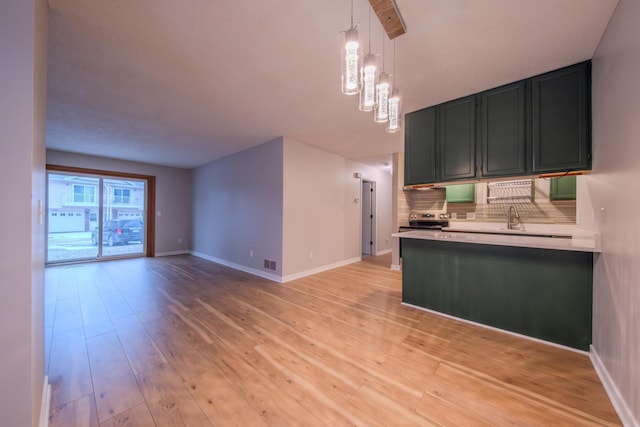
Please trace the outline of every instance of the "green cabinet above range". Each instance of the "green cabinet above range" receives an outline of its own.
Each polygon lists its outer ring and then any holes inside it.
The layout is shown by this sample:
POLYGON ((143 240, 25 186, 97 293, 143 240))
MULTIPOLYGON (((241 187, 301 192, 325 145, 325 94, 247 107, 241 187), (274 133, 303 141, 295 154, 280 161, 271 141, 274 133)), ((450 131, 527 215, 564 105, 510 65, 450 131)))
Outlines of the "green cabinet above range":
POLYGON ((591 80, 590 75, 591 63, 588 61, 568 67, 407 114, 405 118, 405 185, 414 185, 498 177, 510 177, 591 169, 591 80))

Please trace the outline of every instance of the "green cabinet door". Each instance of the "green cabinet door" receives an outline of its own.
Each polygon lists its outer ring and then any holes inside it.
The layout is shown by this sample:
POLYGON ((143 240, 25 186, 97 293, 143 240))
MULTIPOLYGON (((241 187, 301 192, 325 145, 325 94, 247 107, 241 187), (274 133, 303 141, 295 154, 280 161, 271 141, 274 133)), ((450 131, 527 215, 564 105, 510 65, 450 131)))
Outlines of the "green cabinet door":
POLYGON ((442 104, 438 108, 438 143, 437 147, 440 165, 440 181, 446 181, 475 178, 476 174, 476 96, 475 95, 442 104))
POLYGON ((533 173, 539 173, 591 169, 591 130, 590 61, 578 64, 531 78, 532 109, 533 173))
POLYGON ((482 177, 494 177, 523 175, 527 172, 526 161, 525 116, 525 82, 521 81, 484 92, 480 96, 481 124, 481 154, 482 162, 480 167, 482 177))
POLYGON ((436 107, 421 110, 411 113, 405 115, 405 160, 404 181, 405 185, 410 185, 432 183, 436 182, 436 152, 435 148, 436 140, 436 107))
POLYGON ((550 200, 576 200, 576 176, 566 176, 564 177, 552 178, 550 184, 550 200))

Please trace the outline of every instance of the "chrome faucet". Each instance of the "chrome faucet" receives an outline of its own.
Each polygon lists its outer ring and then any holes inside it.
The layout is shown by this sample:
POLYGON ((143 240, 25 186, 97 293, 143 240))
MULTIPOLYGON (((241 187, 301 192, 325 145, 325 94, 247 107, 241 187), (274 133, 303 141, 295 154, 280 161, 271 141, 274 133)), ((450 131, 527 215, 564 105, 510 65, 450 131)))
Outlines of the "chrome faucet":
MULTIPOLYGON (((512 210, 513 210, 515 214, 515 218, 519 220, 519 214, 516 207, 514 205, 510 205, 507 211, 507 229, 510 230, 513 228, 512 215, 512 210)), ((520 221, 516 222, 519 223, 519 222, 520 221)))

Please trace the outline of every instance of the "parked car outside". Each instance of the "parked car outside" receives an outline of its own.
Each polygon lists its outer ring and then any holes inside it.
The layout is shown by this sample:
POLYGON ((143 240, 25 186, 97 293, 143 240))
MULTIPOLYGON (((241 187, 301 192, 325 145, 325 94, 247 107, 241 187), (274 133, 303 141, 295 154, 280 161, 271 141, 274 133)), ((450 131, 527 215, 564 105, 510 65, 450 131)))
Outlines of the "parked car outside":
MULTIPOLYGON (((130 242, 143 242, 144 236, 144 223, 140 220, 134 220, 128 219, 126 220, 120 219, 118 220, 109 220, 104 223, 103 228, 102 240, 104 245, 112 246, 122 244, 127 244, 130 242)), ((97 228, 92 231, 91 241, 93 245, 98 245, 98 230, 97 228)))

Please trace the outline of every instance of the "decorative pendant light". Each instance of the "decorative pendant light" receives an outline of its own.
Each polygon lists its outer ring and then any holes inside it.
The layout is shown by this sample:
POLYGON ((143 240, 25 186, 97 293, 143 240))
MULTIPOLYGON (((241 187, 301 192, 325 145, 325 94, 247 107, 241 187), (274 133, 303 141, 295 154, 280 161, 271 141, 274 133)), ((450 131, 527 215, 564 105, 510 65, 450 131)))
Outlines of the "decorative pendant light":
POLYGON ((345 42, 342 48, 341 56, 342 68, 342 93, 349 95, 353 95, 359 93, 361 89, 361 82, 359 76, 359 71, 361 67, 362 56, 359 49, 358 33, 357 28, 353 23, 353 0, 351 0, 351 26, 348 30, 344 31, 345 35, 345 42))
POLYGON ((379 77, 379 81, 376 87, 376 102, 374 114, 374 121, 378 123, 384 123, 388 121, 388 106, 389 96, 391 92, 391 86, 389 76, 384 70, 385 59, 384 56, 384 36, 383 38, 383 67, 379 77))
POLYGON ((394 87, 392 91, 391 97, 389 99, 389 103, 388 112, 389 116, 388 125, 385 130, 386 132, 390 133, 394 133, 398 132, 401 128, 402 124, 402 108, 401 103, 400 90, 394 87))
POLYGON ((395 80, 395 41, 394 39, 393 50, 393 89, 389 100, 388 113, 389 117, 388 124, 385 131, 389 133, 396 133, 402 128, 402 106, 400 94, 400 90, 396 87, 395 80))
POLYGON ((371 53, 371 9, 369 15, 369 42, 368 52, 364 58, 363 65, 360 76, 361 80, 361 85, 359 110, 368 112, 374 110, 376 95, 376 86, 378 82, 378 72, 376 56, 371 53))

